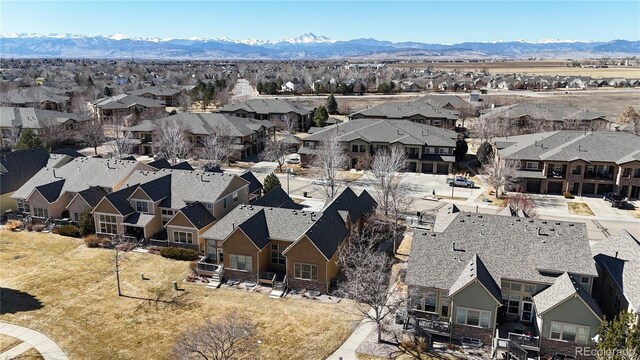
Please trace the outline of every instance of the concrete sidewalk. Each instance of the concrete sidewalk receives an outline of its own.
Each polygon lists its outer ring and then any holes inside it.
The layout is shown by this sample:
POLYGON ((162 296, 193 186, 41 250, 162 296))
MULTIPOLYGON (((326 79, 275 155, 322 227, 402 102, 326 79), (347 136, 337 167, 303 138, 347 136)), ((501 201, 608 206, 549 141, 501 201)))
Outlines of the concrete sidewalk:
POLYGON ((68 359, 60 347, 47 336, 34 330, 0 321, 0 332, 1 334, 13 337, 23 341, 23 343, 12 349, 11 349, 0 355, 0 360, 10 359, 28 350, 33 347, 40 353, 45 360, 66 360, 68 359), (18 352, 19 354, 14 354, 18 352))
POLYGON ((359 346, 375 328, 375 323, 366 318, 364 318, 346 341, 332 354, 326 360, 357 360, 356 350, 359 346))

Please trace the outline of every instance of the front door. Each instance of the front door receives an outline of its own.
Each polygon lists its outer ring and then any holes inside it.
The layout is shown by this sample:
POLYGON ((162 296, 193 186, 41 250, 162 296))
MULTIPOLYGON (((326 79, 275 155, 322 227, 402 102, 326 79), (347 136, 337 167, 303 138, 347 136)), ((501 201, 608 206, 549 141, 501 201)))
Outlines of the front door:
POLYGON ((532 321, 533 311, 533 303, 529 301, 523 301, 522 305, 521 320, 522 321, 526 322, 530 322, 532 321))
POLYGON ((224 264, 223 257, 223 250, 222 248, 218 248, 217 251, 217 258, 218 264, 224 264))

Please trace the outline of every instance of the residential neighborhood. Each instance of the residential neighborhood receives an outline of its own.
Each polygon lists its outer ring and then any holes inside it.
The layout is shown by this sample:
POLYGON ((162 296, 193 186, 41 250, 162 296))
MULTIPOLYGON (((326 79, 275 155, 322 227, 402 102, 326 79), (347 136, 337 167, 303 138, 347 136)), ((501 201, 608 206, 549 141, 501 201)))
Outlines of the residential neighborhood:
POLYGON ((0 46, 0 359, 102 359, 465 360, 640 360, 640 72, 639 5, 634 2, 514 2, 284 2, 168 2, 156 4, 137 2, 2 2, 0 46), (410 26, 410 18, 429 19, 426 26, 410 26))

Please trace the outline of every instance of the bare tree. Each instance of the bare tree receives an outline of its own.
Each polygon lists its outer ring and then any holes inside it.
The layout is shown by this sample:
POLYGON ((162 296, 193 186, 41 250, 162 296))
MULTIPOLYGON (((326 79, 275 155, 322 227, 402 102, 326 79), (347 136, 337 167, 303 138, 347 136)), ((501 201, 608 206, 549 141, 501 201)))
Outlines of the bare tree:
POLYGON ((505 134, 505 120, 499 117, 482 116, 476 119, 475 119, 470 127, 471 132, 474 137, 479 139, 481 143, 486 142, 494 138, 505 134))
POLYGON ((52 120, 43 124, 43 128, 39 130, 39 135, 48 146, 49 147, 54 149, 59 147, 72 141, 75 137, 71 130, 66 129, 64 126, 54 120, 52 120))
POLYGON ((485 181, 494 189, 496 200, 499 196, 500 189, 507 189, 512 187, 517 182, 518 176, 516 166, 517 161, 500 159, 498 152, 494 150, 494 155, 489 162, 483 165, 480 172, 484 177, 485 181))
POLYGON ((107 136, 112 139, 105 144, 111 156, 121 159, 131 154, 133 150, 134 145, 131 132, 124 126, 124 119, 115 117, 104 125, 105 136, 107 136))
POLYGON ((226 360, 248 358, 258 358, 257 353, 258 349, 256 345, 256 327, 248 316, 235 310, 222 315, 221 319, 214 321, 210 319, 205 320, 204 324, 187 330, 178 340, 173 351, 173 357, 180 360, 185 359, 226 360))
POLYGON ((203 139, 198 150, 199 157, 204 161, 204 168, 209 169, 220 168, 222 164, 226 163, 229 159, 232 153, 232 139, 230 135, 230 130, 228 126, 215 126, 213 133, 203 139))
POLYGON ((94 148, 94 155, 98 155, 97 148, 99 146, 105 142, 105 138, 104 131, 102 125, 99 121, 95 120, 91 120, 84 123, 77 133, 77 140, 85 145, 94 148))
POLYGON ((120 277, 120 273, 126 269, 126 267, 124 267, 127 254, 131 251, 137 246, 141 244, 144 239, 137 240, 131 241, 130 238, 125 237, 123 234, 117 234, 112 237, 109 241, 109 247, 113 249, 113 255, 114 273, 116 274, 116 278, 117 290, 118 296, 123 296, 121 288, 120 277))
POLYGON ((279 131, 283 131, 289 134, 293 133, 297 127, 297 123, 292 117, 288 116, 285 116, 280 119, 275 121, 276 129, 279 131))
POLYGON ((628 106, 618 117, 618 123, 627 126, 628 128, 633 134, 640 135, 640 114, 632 106, 628 106))
POLYGON ((179 159, 183 159, 187 157, 190 151, 191 144, 187 136, 187 127, 182 122, 178 121, 165 120, 155 122, 155 129, 153 132, 153 144, 152 144, 154 153, 163 157, 173 164, 177 163, 179 159))
POLYGON ((2 132, 2 137, 6 139, 7 139, 7 143, 4 145, 12 148, 15 147, 18 143, 22 130, 22 126, 16 126, 15 124, 10 127, 11 128, 3 129, 2 132))
POLYGON ((385 216, 389 216, 389 213, 392 208, 392 193, 397 190, 402 179, 399 173, 405 169, 407 158, 403 149, 400 145, 392 146, 390 150, 384 149, 379 150, 374 156, 371 165, 372 174, 375 180, 373 184, 375 200, 377 201, 379 210, 382 211, 385 216))
POLYGON ((403 297, 395 296, 390 286, 390 278, 391 260, 389 256, 378 247, 379 243, 384 240, 386 232, 378 228, 378 222, 367 223, 363 232, 355 236, 339 251, 338 262, 344 275, 344 280, 338 283, 338 293, 342 296, 355 301, 354 312, 362 316, 376 324, 378 342, 382 342, 382 334, 388 318, 394 315, 396 310, 404 303, 403 297))
POLYGON ((537 215, 535 202, 531 198, 530 196, 521 192, 517 192, 510 195, 507 201, 507 205, 512 209, 517 212, 522 211, 529 217, 534 217, 537 215))
POLYGON ((191 97, 188 93, 184 92, 181 92, 177 97, 177 102, 180 109, 184 112, 188 112, 190 109, 193 103, 193 101, 191 97))
POLYGON ((282 174, 282 165, 286 162, 286 158, 289 153, 289 145, 281 141, 276 140, 270 137, 269 138, 263 151, 260 156, 263 160, 277 162, 278 164, 279 170, 282 174))
POLYGON ((86 96, 82 93, 78 93, 71 97, 70 110, 71 112, 82 117, 88 117, 92 116, 92 111, 88 100, 86 96))
POLYGON ((339 186, 337 177, 339 170, 347 163, 347 158, 344 146, 338 139, 335 130, 327 133, 316 152, 312 165, 316 168, 319 174, 325 181, 319 186, 323 192, 328 198, 333 199, 339 190, 339 186))

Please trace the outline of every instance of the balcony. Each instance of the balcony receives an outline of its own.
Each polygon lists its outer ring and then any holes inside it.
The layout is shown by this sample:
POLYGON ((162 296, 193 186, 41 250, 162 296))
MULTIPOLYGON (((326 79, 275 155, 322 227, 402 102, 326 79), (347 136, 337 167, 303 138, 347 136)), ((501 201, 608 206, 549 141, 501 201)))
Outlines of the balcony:
POLYGON ((547 174, 547 178, 560 179, 564 179, 566 175, 566 171, 560 170, 550 169, 547 174))
POLYGON ((404 326, 405 329, 415 329, 416 331, 445 336, 449 336, 451 333, 451 323, 448 321, 439 320, 423 318, 419 318, 414 316, 409 316, 404 326))
POLYGON ((584 177, 585 179, 604 180, 609 180, 613 181, 614 180, 613 176, 613 172, 586 172, 584 177))
POLYGON ((221 279, 224 272, 224 268, 221 264, 217 264, 214 259, 207 257, 203 257, 197 264, 197 273, 200 275, 212 277, 217 277, 221 279))

